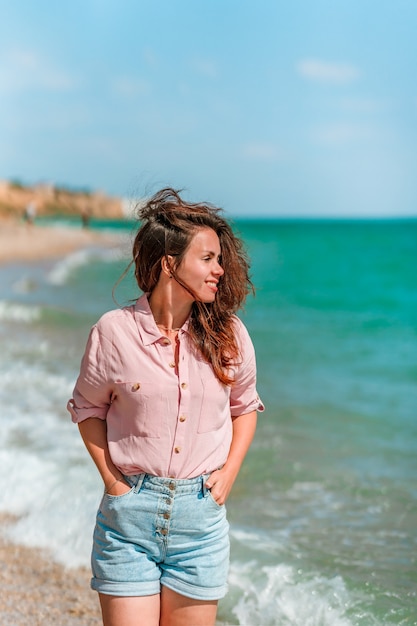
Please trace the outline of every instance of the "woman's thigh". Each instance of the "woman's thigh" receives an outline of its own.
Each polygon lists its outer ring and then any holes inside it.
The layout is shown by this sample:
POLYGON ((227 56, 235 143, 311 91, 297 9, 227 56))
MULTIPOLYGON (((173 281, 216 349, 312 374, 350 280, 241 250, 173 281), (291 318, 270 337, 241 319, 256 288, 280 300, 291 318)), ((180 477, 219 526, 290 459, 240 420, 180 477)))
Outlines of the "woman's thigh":
POLYGON ((148 596, 134 597, 124 597, 99 594, 103 620, 103 626, 159 626, 160 620, 160 594, 148 596))
POLYGON ((183 596, 168 588, 162 585, 161 590, 161 610, 159 626, 214 626, 216 618, 218 602, 216 600, 210 601, 197 600, 183 596))

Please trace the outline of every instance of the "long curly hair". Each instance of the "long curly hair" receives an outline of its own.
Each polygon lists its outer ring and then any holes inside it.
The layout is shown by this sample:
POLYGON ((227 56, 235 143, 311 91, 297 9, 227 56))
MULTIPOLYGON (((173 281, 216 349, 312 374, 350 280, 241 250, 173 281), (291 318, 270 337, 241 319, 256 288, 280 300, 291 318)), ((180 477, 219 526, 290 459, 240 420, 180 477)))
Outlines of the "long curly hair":
POLYGON ((234 234, 230 225, 222 216, 222 210, 207 203, 187 203, 179 196, 180 192, 171 188, 165 188, 159 191, 137 210, 141 225, 134 240, 133 249, 133 260, 136 280, 140 289, 150 294, 159 280, 162 258, 169 255, 174 258, 174 266, 170 268, 173 278, 195 297, 190 287, 180 280, 176 272, 180 265, 196 231, 201 228, 210 228, 215 231, 219 239, 221 251, 221 264, 225 271, 219 282, 215 300, 211 303, 205 303, 194 299, 189 325, 189 332, 195 346, 211 365, 216 376, 223 384, 229 385, 233 382, 229 368, 241 358, 233 326, 233 316, 244 303, 249 292, 254 292, 254 288, 249 276, 249 262, 242 241, 234 234))

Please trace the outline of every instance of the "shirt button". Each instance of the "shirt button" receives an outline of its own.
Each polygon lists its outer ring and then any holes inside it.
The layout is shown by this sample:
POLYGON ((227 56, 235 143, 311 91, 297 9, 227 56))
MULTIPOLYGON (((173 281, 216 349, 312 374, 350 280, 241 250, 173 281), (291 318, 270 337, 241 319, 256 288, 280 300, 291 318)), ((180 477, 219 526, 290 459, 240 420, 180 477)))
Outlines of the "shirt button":
POLYGON ((182 415, 179 417, 179 421, 181 422, 185 422, 186 420, 186 416, 182 415))
POLYGON ((186 389, 188 385, 186 384, 188 383, 183 382, 182 384, 181 382, 181 387, 182 389, 186 389))
POLYGON ((174 362, 170 362, 169 365, 169 367, 174 368, 175 368, 175 363, 174 362))
POLYGON ((174 448, 174 451, 176 454, 180 453, 181 449, 178 445, 177 447, 174 448))
POLYGON ((132 387, 132 391, 136 391, 140 389, 140 383, 134 383, 132 387))
POLYGON ((166 346, 171 344, 171 341, 167 338, 165 338, 162 342, 163 345, 167 345, 166 346))

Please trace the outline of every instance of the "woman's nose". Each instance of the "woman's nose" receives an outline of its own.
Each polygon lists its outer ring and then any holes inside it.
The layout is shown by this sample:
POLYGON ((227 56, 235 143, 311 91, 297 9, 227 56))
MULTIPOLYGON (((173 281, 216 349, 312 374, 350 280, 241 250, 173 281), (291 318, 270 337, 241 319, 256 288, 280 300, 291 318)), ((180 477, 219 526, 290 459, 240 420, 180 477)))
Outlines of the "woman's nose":
POLYGON ((215 271, 214 273, 218 276, 222 276, 224 274, 224 270, 222 266, 218 263, 217 264, 217 268, 216 266, 215 271))

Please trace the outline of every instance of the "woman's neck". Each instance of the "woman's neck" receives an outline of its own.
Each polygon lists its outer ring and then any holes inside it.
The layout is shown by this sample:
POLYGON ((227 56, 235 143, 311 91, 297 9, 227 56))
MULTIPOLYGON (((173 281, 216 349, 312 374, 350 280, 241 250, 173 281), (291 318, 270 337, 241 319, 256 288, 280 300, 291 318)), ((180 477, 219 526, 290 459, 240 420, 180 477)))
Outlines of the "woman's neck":
POLYGON ((149 297, 149 305, 157 326, 162 330, 169 332, 179 330, 183 325, 190 315, 192 303, 187 302, 177 303, 173 302, 172 294, 162 291, 157 285, 149 297))

